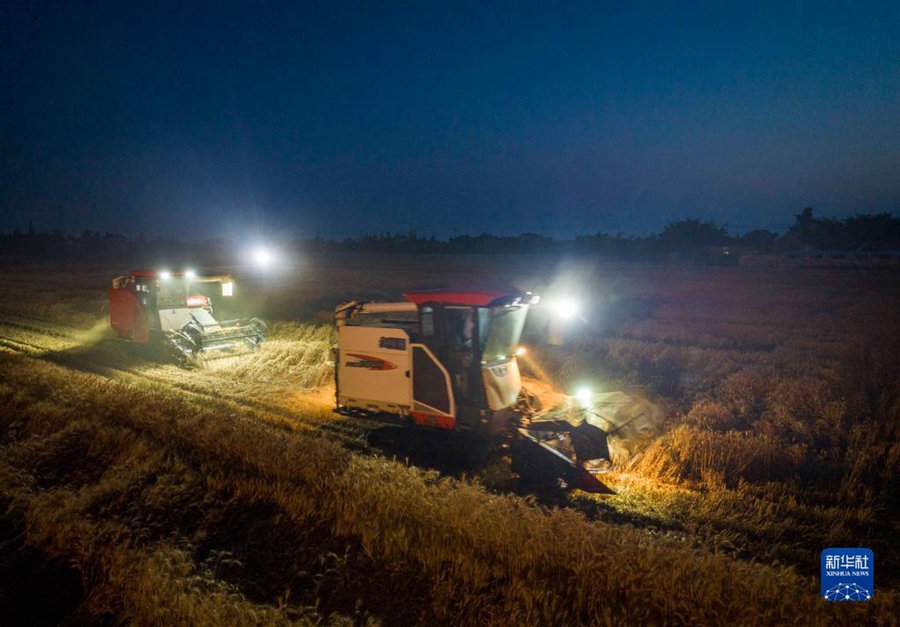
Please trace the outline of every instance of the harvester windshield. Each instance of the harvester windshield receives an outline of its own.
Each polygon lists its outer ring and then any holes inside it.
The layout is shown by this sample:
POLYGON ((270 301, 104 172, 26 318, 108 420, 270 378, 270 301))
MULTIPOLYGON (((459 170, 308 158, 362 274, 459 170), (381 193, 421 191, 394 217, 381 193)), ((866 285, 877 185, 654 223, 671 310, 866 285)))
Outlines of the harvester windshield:
POLYGON ((507 360, 517 349, 526 318, 528 309, 528 305, 511 306, 479 309, 479 328, 481 329, 483 350, 482 363, 488 364, 507 360))
POLYGON ((158 283, 157 294, 157 306, 161 308, 176 308, 185 307, 186 302, 188 295, 188 278, 181 276, 171 276, 167 278, 161 278, 158 283))

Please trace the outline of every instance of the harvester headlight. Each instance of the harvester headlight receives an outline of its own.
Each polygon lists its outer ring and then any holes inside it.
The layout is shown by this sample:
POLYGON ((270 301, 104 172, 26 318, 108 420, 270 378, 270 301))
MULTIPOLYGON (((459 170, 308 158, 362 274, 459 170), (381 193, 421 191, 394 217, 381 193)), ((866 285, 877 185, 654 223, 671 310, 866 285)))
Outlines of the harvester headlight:
POLYGON ((516 349, 515 354, 515 355, 520 357, 524 356, 527 352, 526 348, 521 346, 516 349))
POLYGON ((575 299, 563 299, 558 301, 554 305, 554 310, 559 317, 563 319, 571 319, 580 315, 580 304, 575 299))
POLYGON ((196 277, 196 272, 192 270, 186 270, 184 273, 184 277, 189 280, 197 278, 196 277))
POLYGON ((163 271, 159 272, 159 278, 163 280, 166 280, 171 278, 171 272, 167 271, 163 271))
POLYGON ((593 393, 589 388, 584 387, 577 390, 575 396, 580 406, 586 408, 591 406, 591 404, 593 393))
POLYGON ((254 253, 253 257, 256 264, 261 267, 268 267, 271 263, 273 259, 273 255, 268 249, 264 248, 258 248, 254 253))
POLYGON ((234 283, 231 281, 221 283, 222 292, 222 296, 233 296, 233 291, 234 283))

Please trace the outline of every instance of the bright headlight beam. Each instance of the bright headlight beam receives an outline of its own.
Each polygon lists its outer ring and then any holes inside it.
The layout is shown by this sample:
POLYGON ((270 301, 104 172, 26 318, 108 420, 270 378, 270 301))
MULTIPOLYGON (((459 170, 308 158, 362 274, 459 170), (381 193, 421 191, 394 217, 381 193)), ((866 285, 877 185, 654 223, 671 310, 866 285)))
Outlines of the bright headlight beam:
POLYGON ((159 278, 165 280, 171 278, 171 272, 163 270, 165 271, 159 271, 159 278))
POLYGON ((254 253, 254 260, 256 264, 262 267, 267 267, 272 261, 272 253, 268 250, 264 248, 258 248, 254 253))
POLYGON ((583 407, 590 407, 593 394, 589 388, 583 387, 577 390, 575 396, 579 403, 583 407))
POLYGON ((193 279, 196 278, 196 272, 193 270, 186 270, 184 273, 185 278, 189 279, 193 279))
POLYGON ((580 304, 575 299, 563 299, 556 302, 554 306, 554 310, 559 317, 568 320, 579 316, 580 312, 580 304))
POLYGON ((516 349, 515 354, 515 355, 520 357, 526 355, 527 351, 525 347, 520 346, 516 349))

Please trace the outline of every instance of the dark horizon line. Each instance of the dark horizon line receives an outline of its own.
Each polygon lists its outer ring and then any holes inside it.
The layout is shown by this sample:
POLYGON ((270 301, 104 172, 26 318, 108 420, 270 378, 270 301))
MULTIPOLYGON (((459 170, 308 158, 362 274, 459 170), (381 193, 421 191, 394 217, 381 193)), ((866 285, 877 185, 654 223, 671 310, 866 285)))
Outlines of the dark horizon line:
MULTIPOLYGON (((721 231, 723 236, 732 239, 741 239, 754 232, 768 232, 780 237, 787 234, 797 223, 797 219, 801 214, 792 215, 794 222, 776 227, 771 225, 753 226, 734 226, 727 223, 720 223, 713 219, 690 217, 667 221, 667 226, 660 231, 641 235, 620 230, 615 232, 601 230, 591 233, 579 233, 563 237, 547 235, 537 230, 522 231, 517 234, 498 234, 485 231, 478 233, 457 233, 438 237, 432 229, 427 236, 414 227, 405 231, 384 230, 377 233, 364 233, 354 236, 323 236, 319 233, 311 234, 294 234, 289 236, 265 235, 265 228, 256 235, 223 236, 183 239, 179 237, 147 234, 142 231, 134 235, 106 230, 82 229, 80 233, 57 227, 52 230, 39 230, 33 227, 33 220, 29 220, 28 229, 24 231, 18 228, 0 232, 0 236, 30 235, 39 236, 60 236, 77 239, 89 234, 105 238, 122 238, 134 240, 173 242, 234 241, 260 240, 271 241, 317 241, 327 243, 341 243, 379 239, 405 237, 419 241, 432 241, 446 243, 463 238, 475 238, 518 239, 528 235, 554 242, 573 242, 579 239, 605 237, 615 240, 647 240, 659 237, 670 227, 681 224, 697 224, 721 231), (743 230, 742 234, 734 233, 729 229, 743 230)), ((851 219, 878 217, 894 218, 894 210, 864 213, 857 212, 843 217, 815 217, 815 221, 841 223, 851 219)))

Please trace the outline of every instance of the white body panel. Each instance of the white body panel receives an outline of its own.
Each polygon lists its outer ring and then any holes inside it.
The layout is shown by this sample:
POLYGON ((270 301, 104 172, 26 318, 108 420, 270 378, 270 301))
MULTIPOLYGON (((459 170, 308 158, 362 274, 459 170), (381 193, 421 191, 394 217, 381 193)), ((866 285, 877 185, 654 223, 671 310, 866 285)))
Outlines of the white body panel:
POLYGON ((199 307, 201 308, 192 308, 191 312, 195 320, 206 330, 218 330, 220 326, 213 316, 205 308, 199 307))
POLYGON ((483 369, 483 380, 488 406, 493 410, 498 411, 510 407, 516 403, 522 386, 520 372, 515 358, 514 357, 507 363, 483 369))
POLYGON ((344 326, 339 329, 337 374, 338 388, 338 403, 346 407, 372 411, 386 411, 407 416, 411 404, 410 347, 408 334, 402 329, 371 326, 344 326))
POLYGON ((202 325, 205 330, 217 330, 219 327, 218 323, 209 312, 201 307, 196 307, 192 308, 159 309, 161 331, 180 330, 186 325, 194 319, 202 325))
POLYGON ((191 316, 192 310, 189 308, 178 308, 174 309, 159 309, 160 323, 160 327, 162 331, 181 330, 187 324, 193 320, 191 316))

